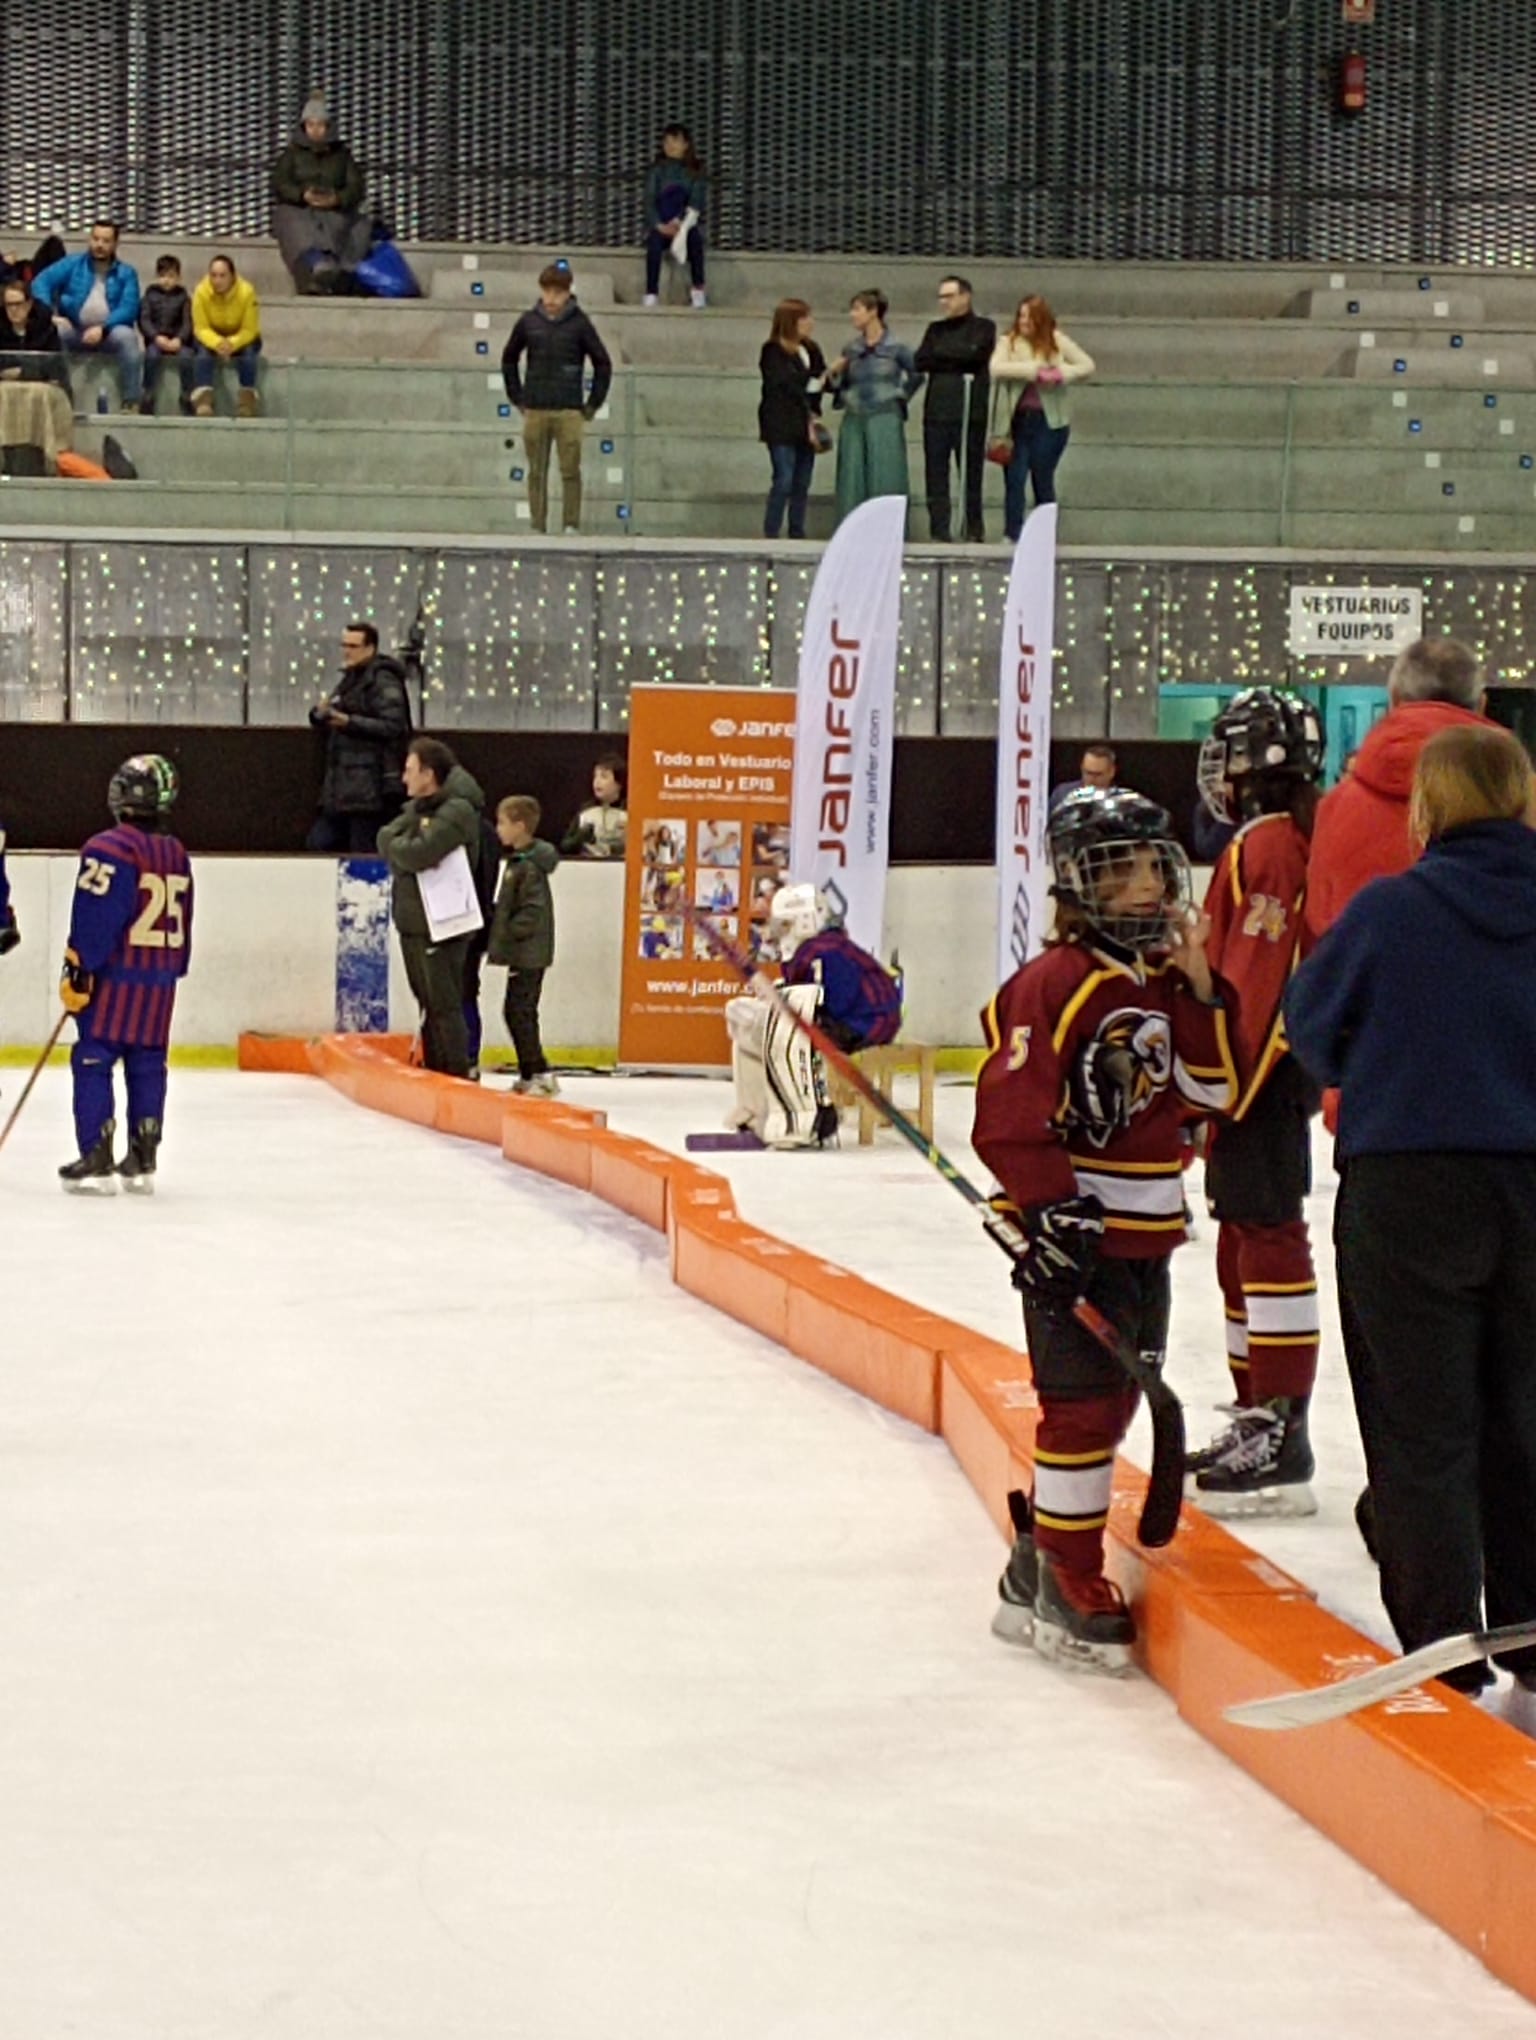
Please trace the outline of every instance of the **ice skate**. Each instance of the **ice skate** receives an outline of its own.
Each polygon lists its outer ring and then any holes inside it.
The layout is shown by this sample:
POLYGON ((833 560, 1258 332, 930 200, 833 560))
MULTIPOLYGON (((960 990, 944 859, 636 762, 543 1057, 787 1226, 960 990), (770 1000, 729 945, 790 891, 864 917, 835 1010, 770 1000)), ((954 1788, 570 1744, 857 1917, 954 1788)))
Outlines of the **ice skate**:
POLYGON ((111 1196, 117 1192, 117 1182, 113 1154, 114 1123, 109 1121, 104 1127, 94 1147, 74 1162, 61 1167, 58 1172, 63 1188, 70 1194, 111 1196))
POLYGON ((145 1120, 132 1130, 127 1153, 122 1162, 117 1165, 117 1174, 125 1191, 142 1195, 152 1195, 154 1191, 158 1147, 161 1135, 160 1123, 154 1120, 145 1120))
POLYGON ((1029 1498, 1016 1489, 1007 1496, 1016 1540, 998 1584, 999 1605, 991 1623, 992 1633, 1007 1642, 1025 1647, 1033 1640, 1035 1611, 1039 1580, 1039 1562, 1033 1536, 1033 1520, 1029 1498))
POLYGON ((1118 1587, 1101 1575, 1087 1575, 1071 1572, 1046 1555, 1038 1560, 1039 1583, 1033 1619, 1033 1645, 1039 1656, 1081 1670, 1119 1675, 1131 1669, 1131 1650, 1136 1638, 1135 1622, 1118 1587))
POLYGON ((1209 1444, 1188 1450, 1185 1456, 1186 1498, 1193 1499, 1195 1495, 1194 1477, 1208 1470, 1217 1463, 1230 1447, 1239 1422, 1246 1415, 1247 1405, 1234 1403, 1214 1405, 1218 1415, 1227 1419, 1226 1428, 1218 1432, 1209 1444))
POLYGON ((1316 1513, 1317 1505, 1310 1483, 1316 1467, 1308 1436, 1305 1399, 1277 1398, 1236 1413, 1230 1430, 1216 1443, 1214 1460, 1196 1475, 1194 1500, 1210 1516, 1221 1519, 1306 1517, 1316 1513))

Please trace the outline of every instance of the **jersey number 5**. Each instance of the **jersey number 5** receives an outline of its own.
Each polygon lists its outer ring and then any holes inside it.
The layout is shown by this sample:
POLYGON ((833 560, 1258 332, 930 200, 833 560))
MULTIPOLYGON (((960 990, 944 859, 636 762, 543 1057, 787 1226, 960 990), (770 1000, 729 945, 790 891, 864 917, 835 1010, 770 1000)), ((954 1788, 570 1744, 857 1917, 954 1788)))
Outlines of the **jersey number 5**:
POLYGON ((129 934, 129 945, 152 949, 182 949, 186 940, 184 900, 191 881, 185 874, 162 877, 153 873, 140 873, 139 886, 143 904, 129 934))

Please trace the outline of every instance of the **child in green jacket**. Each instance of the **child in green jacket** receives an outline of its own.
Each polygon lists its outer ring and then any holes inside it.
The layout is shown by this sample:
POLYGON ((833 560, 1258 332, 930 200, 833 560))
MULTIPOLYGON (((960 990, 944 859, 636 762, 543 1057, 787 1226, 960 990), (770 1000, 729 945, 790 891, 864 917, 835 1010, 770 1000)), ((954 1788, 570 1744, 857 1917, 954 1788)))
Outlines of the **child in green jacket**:
POLYGON ((512 795, 498 803, 496 829, 500 841, 507 851, 493 913, 486 961, 508 969, 503 1015, 518 1058, 519 1075, 513 1087, 517 1093, 553 1097, 560 1089, 543 1053, 538 1011, 543 979, 554 957, 554 912, 549 876, 559 861, 555 846, 535 835, 542 814, 539 802, 529 795, 512 795))

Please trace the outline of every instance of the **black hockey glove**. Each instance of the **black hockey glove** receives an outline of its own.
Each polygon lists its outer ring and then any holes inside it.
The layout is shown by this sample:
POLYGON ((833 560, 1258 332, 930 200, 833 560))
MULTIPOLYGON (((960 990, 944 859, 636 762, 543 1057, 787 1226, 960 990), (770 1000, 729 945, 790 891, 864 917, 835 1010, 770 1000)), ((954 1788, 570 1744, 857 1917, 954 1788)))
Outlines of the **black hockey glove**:
POLYGON ((1087 1195, 1038 1206, 1021 1215, 1028 1247, 1014 1261, 1011 1280, 1016 1289, 1035 1302, 1071 1305, 1081 1296, 1095 1261, 1104 1229, 1103 1208, 1098 1198, 1087 1195))
POLYGON ((3 924, 0 924, 0 955, 7 954, 19 945, 21 939, 14 912, 10 909, 3 924))
POLYGON ((1079 1122, 1105 1139, 1126 1128, 1130 1122, 1136 1074, 1136 1059, 1126 1047, 1095 1040, 1085 1046, 1069 1076, 1069 1095, 1072 1112, 1079 1122))

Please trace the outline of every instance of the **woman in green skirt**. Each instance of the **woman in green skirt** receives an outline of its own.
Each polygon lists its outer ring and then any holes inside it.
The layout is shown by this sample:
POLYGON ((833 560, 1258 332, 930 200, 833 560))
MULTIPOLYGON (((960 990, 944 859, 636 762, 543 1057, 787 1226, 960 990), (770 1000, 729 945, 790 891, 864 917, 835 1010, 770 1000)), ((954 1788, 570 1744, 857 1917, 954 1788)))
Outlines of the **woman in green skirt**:
POLYGON ((835 393, 834 406, 844 413, 837 449, 836 492, 838 522, 861 503, 875 497, 910 493, 905 432, 908 406, 925 379, 916 369, 912 351, 887 331, 888 300, 883 292, 868 289, 853 296, 849 310, 855 336, 827 378, 835 393))

